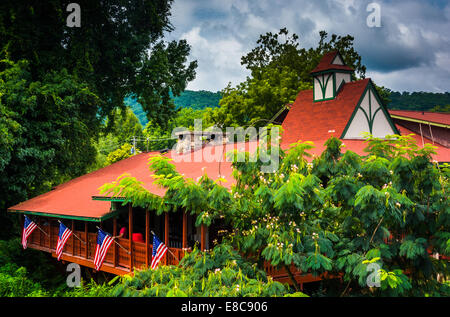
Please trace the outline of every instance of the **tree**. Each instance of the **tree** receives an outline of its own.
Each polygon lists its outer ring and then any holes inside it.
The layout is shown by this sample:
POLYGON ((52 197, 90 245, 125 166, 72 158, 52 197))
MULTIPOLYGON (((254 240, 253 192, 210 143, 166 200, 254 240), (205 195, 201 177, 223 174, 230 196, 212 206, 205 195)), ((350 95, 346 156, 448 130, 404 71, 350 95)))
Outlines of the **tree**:
POLYGON ((94 143, 98 137, 104 119, 108 118, 109 127, 114 126, 115 109, 125 109, 124 98, 132 95, 136 97, 154 123, 164 126, 176 109, 168 96, 170 92, 177 96, 195 76, 196 62, 187 63, 190 47, 184 40, 166 43, 163 39, 164 33, 174 30, 169 20, 172 0, 106 1, 81 1, 81 27, 66 27, 66 12, 67 2, 61 0, 39 1, 15 1, 9 0, 0 2, 0 114, 0 129, 2 136, 0 143, 0 171, 3 177, 0 181, 0 188, 3 193, 0 205, 2 218, 5 208, 48 190, 53 186, 71 178, 85 173, 93 164, 96 154, 94 143))
POLYGON ((124 98, 135 93, 149 117, 163 125, 174 109, 168 96, 170 90, 176 97, 186 86, 187 82, 193 79, 195 75, 196 62, 186 63, 190 49, 185 40, 166 43, 162 40, 165 32, 174 30, 169 20, 172 0, 163 0, 151 1, 147 0, 131 1, 116 0, 104 2, 100 1, 80 1, 81 15, 81 27, 66 27, 66 12, 67 2, 60 0, 21 2, 7 0, 0 3, 0 50, 3 55, 16 62, 22 59, 28 60, 32 68, 31 76, 33 81, 39 80, 49 72, 65 69, 87 85, 100 98, 96 109, 101 117, 108 115, 117 107, 124 108, 124 98))
POLYGON ((327 42, 328 33, 324 31, 320 31, 320 39, 317 47, 307 49, 303 48, 299 48, 299 36, 295 33, 290 36, 287 29, 283 28, 276 34, 269 32, 260 36, 257 42, 258 45, 250 52, 241 58, 241 64, 243 65, 253 73, 260 71, 270 66, 280 69, 284 67, 294 70, 298 76, 300 81, 313 83, 310 73, 317 65, 324 54, 337 49, 341 54, 346 64, 354 68, 359 79, 365 77, 366 66, 362 65, 361 56, 357 53, 353 47, 353 37, 349 35, 343 37, 333 34, 327 42))
MULTIPOLYGON (((406 296, 438 296, 448 294, 448 287, 437 279, 437 275, 448 276, 447 261, 429 256, 436 253, 449 256, 449 233, 448 166, 440 169, 430 161, 434 149, 430 144, 420 149, 411 136, 393 136, 387 141, 369 137, 367 143, 367 157, 348 151, 342 155, 342 141, 332 138, 325 143, 327 147, 320 157, 312 159, 308 152, 313 146, 312 142, 297 143, 286 152, 280 151, 280 167, 274 174, 261 174, 262 161, 233 161, 233 173, 236 183, 231 192, 221 185, 221 180, 213 181, 205 175, 196 181, 180 175, 166 157, 152 156, 150 168, 155 176, 155 184, 167 188, 165 197, 155 196, 146 190, 139 181, 129 175, 123 175, 115 182, 103 186, 101 193, 126 198, 124 204, 129 203, 161 213, 174 212, 181 208, 196 216, 196 225, 204 224, 208 226, 220 219, 227 221, 232 229, 225 241, 262 268, 265 261, 276 267, 283 267, 292 277, 291 264, 301 271, 319 275, 329 273, 321 283, 336 295, 347 295, 350 291, 357 295, 406 296), (341 275, 344 284, 332 279, 341 275)), ((293 277, 292 284, 298 288, 293 277)))
MULTIPOLYGON (((113 296, 188 297, 258 297, 283 296, 290 292, 283 284, 267 279, 264 272, 257 269, 244 259, 233 249, 225 245, 219 245, 208 253, 195 250, 183 258, 178 266, 161 266, 154 270, 151 269, 136 271, 133 277, 123 277, 120 282, 109 292, 113 296)), ((305 295, 300 293, 296 296, 305 295)))
POLYGON ((132 145, 128 143, 125 143, 118 149, 109 153, 106 160, 108 165, 114 163, 132 156, 133 155, 132 150, 132 145))
POLYGON ((210 108, 206 108, 202 110, 196 110, 192 108, 179 108, 175 116, 170 119, 165 129, 150 121, 144 129, 144 136, 149 139, 149 150, 160 150, 168 148, 172 148, 176 141, 176 139, 172 139, 172 131, 176 128, 183 128, 193 130, 194 128, 194 120, 198 119, 202 120, 202 128, 204 129, 214 124, 211 121, 211 114, 213 110, 210 108))
POLYGON ((339 50, 343 57, 346 64, 355 68, 357 77, 364 78, 366 69, 362 64, 360 56, 353 47, 353 37, 349 35, 342 37, 333 34, 327 42, 328 35, 325 31, 320 32, 320 39, 317 47, 308 49, 300 48, 299 36, 295 34, 289 36, 289 31, 283 28, 276 34, 269 32, 259 37, 256 47, 246 55, 241 58, 241 64, 251 71, 251 77, 233 89, 230 85, 222 91, 223 97, 219 103, 220 107, 214 110, 213 119, 216 124, 224 126, 248 125, 263 126, 286 105, 293 102, 300 91, 312 89, 313 78, 310 74, 325 53, 335 50, 339 50))
POLYGON ((123 110, 117 109, 114 115, 114 125, 111 129, 111 133, 118 138, 119 142, 126 142, 130 143, 132 138, 134 137, 138 138, 143 137, 143 131, 142 133, 143 128, 138 119, 134 114, 131 109, 127 107, 123 110))
POLYGON ((213 110, 212 115, 212 120, 224 127, 233 126, 265 126, 282 107, 289 103, 293 103, 299 91, 312 88, 311 84, 300 81, 295 71, 285 67, 281 70, 269 67, 254 73, 254 77, 247 80, 233 89, 230 85, 222 91, 223 97, 219 103, 220 107, 213 110))
POLYGON ((53 71, 44 76, 41 81, 33 81, 28 61, 21 61, 17 63, 4 59, 0 64, 0 129, 2 133, 2 141, 0 141, 0 172, 3 176, 0 180, 0 189, 4 194, 0 202, 0 206, 2 210, 16 202, 22 201, 44 190, 49 190, 52 184, 61 182, 69 177, 77 176, 83 173, 86 167, 91 164, 95 155, 95 149, 91 145, 92 131, 96 130, 100 120, 96 116, 96 105, 100 100, 86 85, 64 70, 58 72, 53 71))

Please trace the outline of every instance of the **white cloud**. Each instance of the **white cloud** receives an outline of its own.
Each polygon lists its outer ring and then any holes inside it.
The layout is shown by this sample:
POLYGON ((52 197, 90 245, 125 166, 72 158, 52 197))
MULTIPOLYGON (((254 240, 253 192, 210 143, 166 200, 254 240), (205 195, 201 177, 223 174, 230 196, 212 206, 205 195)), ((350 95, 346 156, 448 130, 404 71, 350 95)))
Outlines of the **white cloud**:
POLYGON ((223 89, 230 81, 235 85, 244 80, 248 73, 240 63, 241 57, 249 52, 255 46, 259 35, 268 32, 276 32, 283 27, 300 36, 300 44, 307 48, 317 45, 319 37, 318 32, 324 30, 331 34, 345 35, 350 34, 355 37, 354 48, 363 56, 363 62, 368 68, 368 76, 373 76, 378 84, 396 90, 417 90, 448 91, 450 86, 449 66, 450 36, 450 2, 443 1, 437 5, 435 1, 411 0, 405 1, 376 0, 327 0, 319 1, 297 0, 261 0, 257 1, 243 0, 181 0, 174 2, 172 22, 176 29, 168 38, 175 39, 186 38, 192 47, 191 58, 198 60, 197 78, 187 87, 194 90, 203 89, 215 91, 223 89), (381 7, 382 28, 370 28, 366 25, 367 11, 367 3, 378 2, 381 7))
POLYGON ((214 41, 210 41, 201 35, 201 28, 197 26, 186 33, 181 35, 181 39, 186 39, 191 46, 191 58, 198 60, 198 66, 196 80, 189 84, 188 88, 194 90, 207 90, 216 91, 225 87, 230 81, 235 85, 244 80, 246 75, 242 70, 240 63, 240 58, 244 53, 243 48, 240 42, 233 38, 218 39, 214 41))

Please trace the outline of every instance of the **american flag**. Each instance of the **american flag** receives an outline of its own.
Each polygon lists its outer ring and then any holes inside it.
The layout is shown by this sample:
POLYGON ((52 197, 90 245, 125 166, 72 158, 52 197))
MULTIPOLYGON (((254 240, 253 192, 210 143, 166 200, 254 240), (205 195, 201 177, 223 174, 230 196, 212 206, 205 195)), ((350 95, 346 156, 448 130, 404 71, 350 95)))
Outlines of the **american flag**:
POLYGON ((36 227, 37 229, 37 225, 26 216, 25 217, 24 226, 22 236, 22 244, 24 249, 28 248, 27 247, 27 239, 31 234, 36 227))
POLYGON ((153 249, 152 254, 151 269, 155 269, 158 265, 160 261, 166 253, 168 249, 167 248, 158 238, 155 234, 153 237, 153 249))
POLYGON ((64 246, 66 242, 72 233, 72 231, 68 228, 61 222, 60 221, 60 225, 58 238, 56 250, 57 260, 61 260, 60 259, 62 255, 64 246))
POLYGON ((114 240, 113 239, 109 234, 100 229, 98 230, 97 245, 94 260, 94 264, 96 268, 98 272, 106 256, 108 249, 114 240))

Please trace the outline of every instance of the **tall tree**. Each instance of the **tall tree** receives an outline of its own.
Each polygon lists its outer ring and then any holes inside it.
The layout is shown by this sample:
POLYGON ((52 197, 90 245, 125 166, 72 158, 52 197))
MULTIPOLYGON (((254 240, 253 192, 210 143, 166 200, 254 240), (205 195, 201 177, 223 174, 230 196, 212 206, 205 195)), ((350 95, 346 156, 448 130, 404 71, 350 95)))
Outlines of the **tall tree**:
POLYGON ((310 73, 317 65, 324 54, 331 51, 338 50, 343 57, 346 64, 354 68, 357 76, 361 78, 365 78, 366 67, 362 64, 361 57, 355 50, 353 46, 353 42, 354 38, 350 35, 340 36, 333 34, 328 39, 328 33, 324 31, 319 32, 320 38, 317 47, 308 49, 300 47, 299 36, 294 33, 291 36, 286 28, 282 28, 278 33, 274 34, 270 32, 261 35, 257 41, 257 46, 246 55, 241 58, 241 64, 251 71, 253 76, 258 72, 269 67, 274 67, 280 69, 287 67, 296 71, 300 81, 313 83, 310 73))
POLYGON ((222 92, 223 97, 220 102, 220 108, 216 109, 213 114, 214 121, 219 125, 227 126, 236 125, 245 126, 249 125, 260 126, 266 125, 269 120, 287 104, 292 103, 301 90, 312 89, 312 77, 310 73, 326 52, 337 50, 341 53, 346 63, 354 68, 357 76, 363 78, 365 74, 366 68, 361 62, 361 57, 353 47, 353 37, 349 35, 343 37, 333 34, 330 39, 325 31, 320 32, 320 39, 317 48, 300 48, 299 36, 295 34, 290 35, 288 29, 284 28, 275 34, 270 32, 261 35, 257 41, 257 46, 241 58, 241 64, 251 71, 251 76, 244 82, 235 87, 228 86, 222 92))
POLYGON ((164 34, 173 30, 169 20, 172 0, 143 0, 77 1, 81 10, 81 27, 70 27, 66 26, 68 1, 56 0, 43 1, 5 0, 0 3, 0 67, 0 129, 2 133, 0 167, 0 189, 3 193, 0 202, 0 210, 49 189, 53 185, 69 178, 83 174, 95 159, 96 152, 92 141, 97 138, 103 120, 108 117, 108 121, 113 127, 116 108, 125 109, 124 98, 132 95, 136 97, 152 121, 163 126, 176 109, 169 97, 169 92, 178 95, 195 76, 196 62, 187 63, 190 48, 186 41, 164 42, 164 34))
POLYGON ((176 97, 195 76, 196 62, 186 63, 190 48, 186 41, 164 43, 163 39, 164 33, 174 30, 169 20, 172 0, 143 0, 77 1, 81 9, 81 27, 68 27, 65 22, 70 12, 66 12, 68 2, 61 0, 37 1, 21 1, 5 0, 0 5, 0 47, 2 54, 14 61, 25 59, 30 61, 32 80, 40 80, 48 71, 66 68, 70 73, 88 84, 91 89, 101 98, 97 109, 101 116, 109 115, 115 107, 124 107, 123 101, 126 96, 135 93, 144 109, 152 119, 163 125, 174 108, 168 97, 170 89, 176 97))

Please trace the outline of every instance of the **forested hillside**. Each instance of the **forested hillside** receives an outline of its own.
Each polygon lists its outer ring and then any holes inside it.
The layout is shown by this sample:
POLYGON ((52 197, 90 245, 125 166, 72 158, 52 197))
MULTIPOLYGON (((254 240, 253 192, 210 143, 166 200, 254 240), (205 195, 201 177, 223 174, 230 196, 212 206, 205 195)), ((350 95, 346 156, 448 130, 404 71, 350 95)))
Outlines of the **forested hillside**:
POLYGON ((445 111, 443 106, 450 105, 450 92, 444 93, 418 92, 403 92, 403 93, 392 91, 389 97, 392 100, 388 107, 391 109, 408 110, 438 111, 445 111))
MULTIPOLYGON (((219 102, 222 97, 220 92, 212 92, 203 90, 199 91, 186 90, 178 96, 172 99, 174 103, 176 108, 184 108, 188 107, 197 110, 202 110, 207 107, 214 108, 219 106, 219 102)), ((125 98, 125 103, 130 106, 130 107, 144 128, 147 125, 148 121, 147 117, 145 113, 139 103, 134 98, 129 97, 125 98)))

